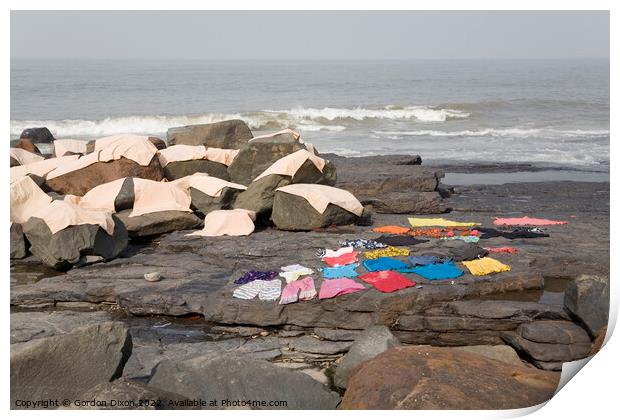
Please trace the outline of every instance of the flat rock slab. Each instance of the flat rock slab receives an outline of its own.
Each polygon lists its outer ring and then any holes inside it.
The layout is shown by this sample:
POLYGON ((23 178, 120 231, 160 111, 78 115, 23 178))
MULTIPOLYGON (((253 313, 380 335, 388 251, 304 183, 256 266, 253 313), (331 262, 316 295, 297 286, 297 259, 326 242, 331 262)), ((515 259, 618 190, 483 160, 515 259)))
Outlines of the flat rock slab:
POLYGON ((111 315, 107 312, 102 311, 90 312, 58 311, 52 312, 15 312, 10 314, 10 336, 11 344, 30 341, 36 339, 60 335, 68 333, 77 328, 95 324, 99 324, 111 320, 111 315))

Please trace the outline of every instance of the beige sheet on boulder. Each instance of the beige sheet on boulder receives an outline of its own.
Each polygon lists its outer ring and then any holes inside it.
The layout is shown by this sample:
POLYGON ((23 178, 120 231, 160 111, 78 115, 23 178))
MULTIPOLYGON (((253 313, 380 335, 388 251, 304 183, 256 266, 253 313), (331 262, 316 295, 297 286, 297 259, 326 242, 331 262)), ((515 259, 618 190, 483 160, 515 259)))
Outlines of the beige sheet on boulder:
POLYGON ((207 214, 204 220, 204 227, 201 231, 196 231, 185 236, 204 236, 208 237, 229 235, 227 236, 246 236, 251 234, 255 228, 254 222, 256 218, 255 212, 241 209, 235 209, 233 210, 216 210, 207 214))
POLYGON ((81 201, 82 197, 80 196, 70 194, 66 194, 63 198, 64 201, 74 204, 79 205, 81 201))
POLYGON ((188 189, 184 188, 180 185, 170 182, 160 182, 138 178, 133 178, 135 196, 133 209, 129 217, 135 217, 140 215, 162 211, 178 211, 191 212, 190 206, 191 204, 191 197, 188 189))
POLYGON ((30 177, 25 176, 10 185, 10 218, 11 222, 20 223, 24 223, 37 211, 47 206, 53 199, 40 189, 37 185, 30 177))
POLYGON ((123 178, 96 186, 85 194, 81 199, 79 203, 80 207, 86 209, 115 212, 115 200, 119 193, 126 178, 123 178))
POLYGON ((18 166, 10 168, 10 173, 11 183, 29 174, 33 174, 42 177, 46 177, 51 172, 60 166, 64 165, 77 160, 79 156, 75 155, 67 156, 59 158, 52 158, 27 164, 22 166, 18 166))
POLYGON ((255 181, 269 175, 274 174, 290 176, 294 176, 301 166, 308 160, 312 161, 315 166, 322 172, 325 165, 325 160, 306 150, 299 150, 281 158, 275 162, 262 173, 253 180, 255 181))
POLYGON ((63 200, 54 200, 45 207, 36 212, 31 216, 42 219, 48 226, 53 234, 70 226, 74 226, 88 224, 101 226, 111 236, 114 231, 114 221, 110 213, 101 211, 84 209, 77 205, 63 200))
POLYGON ((327 207, 330 203, 338 206, 358 216, 362 215, 364 209, 362 205, 353 194, 345 190, 329 186, 317 184, 292 184, 287 186, 281 187, 275 190, 305 198, 319 213, 323 214, 327 207))
POLYGON ((170 182, 180 186, 185 189, 189 190, 190 187, 194 188, 212 197, 219 197, 224 187, 226 187, 243 190, 247 189, 247 187, 243 185, 231 182, 215 177, 209 176, 204 173, 195 173, 170 182))
POLYGON ((158 158, 162 167, 166 166, 172 162, 204 159, 206 155, 206 147, 202 145, 193 146, 189 145, 174 145, 158 151, 158 158))
POLYGON ((152 159, 158 150, 148 138, 147 136, 143 136, 128 134, 122 134, 98 139, 95 142, 95 151, 100 151, 99 157, 99 161, 105 162, 119 159, 122 157, 132 160, 143 166, 148 166, 152 159))
POLYGON ((82 140, 70 139, 60 139, 58 140, 54 140, 54 153, 56 157, 61 157, 69 153, 87 154, 87 142, 82 140))
POLYGON ((21 164, 19 165, 24 165, 35 162, 42 161, 45 159, 44 157, 34 153, 28 151, 21 148, 10 148, 10 156, 16 160, 21 164))
POLYGON ((207 160, 220 163, 226 166, 230 166, 232 162, 239 152, 239 149, 224 149, 210 147, 206 149, 206 158, 207 160))
POLYGON ((56 168, 47 174, 46 179, 52 179, 66 174, 72 172, 82 169, 95 163, 99 162, 99 155, 100 151, 95 151, 95 152, 81 156, 76 155, 68 156, 66 157, 75 157, 76 159, 67 163, 60 165, 56 168))
MULTIPOLYGON (((258 136, 255 137, 247 141, 250 142, 260 139, 272 137, 276 136, 281 134, 290 133, 292 134, 295 140, 300 140, 300 134, 291 129, 287 128, 274 133, 258 136)), ((303 143, 303 141, 300 142, 303 143)))

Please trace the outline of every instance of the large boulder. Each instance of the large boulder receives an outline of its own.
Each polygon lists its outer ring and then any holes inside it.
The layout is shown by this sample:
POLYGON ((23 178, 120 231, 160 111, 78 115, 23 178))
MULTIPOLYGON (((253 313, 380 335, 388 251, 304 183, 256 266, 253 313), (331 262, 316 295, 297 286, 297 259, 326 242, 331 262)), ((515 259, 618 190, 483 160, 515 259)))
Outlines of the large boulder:
MULTIPOLYGON (((33 216, 26 222, 22 226, 25 235, 31 245, 30 252, 47 265, 58 270, 66 270, 76 264, 82 264, 86 257, 91 256, 99 257, 103 260, 109 260, 118 256, 128 246, 128 234, 123 223, 114 215, 110 215, 114 223, 113 234, 109 233, 98 224, 83 224, 71 225, 53 233, 46 221, 41 218, 33 216)), ((52 203, 64 203, 61 201, 55 201, 52 203)))
POLYGON ((217 400, 219 405, 223 401, 228 401, 231 405, 204 408, 307 409, 335 409, 340 399, 338 394, 329 390, 308 375, 277 366, 269 362, 247 358, 205 355, 193 359, 176 361, 172 360, 163 360, 156 367, 147 385, 196 399, 217 400), (285 405, 261 405, 263 401, 267 404, 271 401, 286 401, 285 405), (245 405, 250 401, 259 402, 259 406, 245 405))
POLYGON ((20 139, 26 139, 34 143, 52 143, 55 139, 50 130, 46 127, 38 127, 36 128, 30 128, 23 130, 20 136, 20 139))
POLYGON ((204 215, 205 215, 214 210, 230 209, 238 196, 243 190, 230 187, 224 187, 219 196, 211 196, 196 188, 190 187, 191 203, 192 209, 204 215))
POLYGON ((485 410, 490 409, 512 409, 529 407, 549 400, 553 395, 559 381, 559 374, 536 369, 516 366, 482 356, 453 349, 424 346, 394 347, 362 365, 350 380, 340 408, 347 409, 450 409, 458 410, 469 409, 485 410))
POLYGON ((362 203, 370 208, 376 213, 395 214, 434 214, 447 212, 449 208, 438 191, 410 191, 408 192, 388 192, 379 194, 375 197, 359 199, 362 203))
POLYGON ((602 328, 608 325, 610 299, 609 282, 609 278, 594 276, 583 275, 569 283, 564 296, 564 306, 570 313, 583 322, 592 337, 596 337, 602 328))
POLYGON ((210 147, 229 149, 238 149, 245 144, 253 137, 252 133, 246 123, 241 120, 228 120, 215 123, 194 125, 170 128, 167 133, 167 141, 170 146, 179 144, 190 145, 204 145, 210 147))
POLYGON ((194 229, 200 226, 202 221, 199 217, 192 213, 173 210, 148 213, 137 216, 130 217, 131 210, 123 210, 115 215, 122 221, 128 232, 130 237, 145 237, 152 236, 179 230, 187 230, 194 229))
POLYGON ((165 178, 169 180, 174 180, 197 173, 206 173, 212 176, 229 181, 228 167, 221 163, 212 161, 205 159, 196 159, 198 160, 180 161, 172 162, 166 165, 163 169, 165 178))
POLYGON ((10 230, 10 259, 20 259, 26 257, 28 250, 27 242, 24 235, 21 225, 17 223, 11 223, 10 230))
POLYGON ((366 361, 371 359, 393 347, 400 345, 400 341, 394 336, 386 326, 372 326, 366 330, 356 339, 346 355, 341 361, 336 369, 334 379, 334 384, 340 388, 346 388, 348 380, 361 365, 366 361))
POLYGON ((48 408, 46 407, 26 407, 24 402, 30 401, 57 400, 61 402, 66 399, 73 400, 77 398, 85 391, 101 383, 112 381, 122 375, 123 368, 131 353, 132 341, 127 329, 120 322, 108 322, 77 329, 67 334, 34 340, 24 343, 12 344, 11 349, 10 366, 11 408, 48 408))

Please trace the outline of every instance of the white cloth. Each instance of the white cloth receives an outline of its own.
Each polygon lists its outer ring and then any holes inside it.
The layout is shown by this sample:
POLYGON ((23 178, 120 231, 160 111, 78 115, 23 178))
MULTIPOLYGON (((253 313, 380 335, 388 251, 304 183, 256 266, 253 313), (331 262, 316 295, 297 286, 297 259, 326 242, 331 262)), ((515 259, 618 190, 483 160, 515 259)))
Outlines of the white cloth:
POLYGON ((80 156, 74 155, 57 158, 52 158, 23 165, 10 168, 10 173, 11 183, 27 175, 31 174, 46 178, 48 174, 60 166, 62 166, 77 160, 80 156))
POLYGON ((69 153, 87 154, 87 142, 83 140, 67 139, 60 139, 58 140, 54 140, 54 153, 56 157, 61 157, 69 153))
POLYGON ((307 150, 302 149, 281 158, 275 162, 262 173, 253 180, 255 181, 269 175, 274 174, 289 176, 294 176, 301 166, 308 160, 309 160, 316 166, 318 170, 322 172, 325 165, 325 160, 315 155, 307 150))
POLYGON ((297 280, 299 277, 312 274, 315 272, 313 270, 307 267, 297 264, 292 265, 281 267, 282 271, 278 274, 285 279, 287 283, 290 283, 297 280))
POLYGON ((260 300, 269 301, 277 300, 281 293, 281 280, 277 279, 271 280, 255 280, 236 288, 233 292, 233 297, 246 300, 250 300, 258 296, 260 300))
POLYGON ((204 236, 208 237, 229 235, 230 236, 246 236, 252 233, 255 228, 254 222, 256 218, 255 212, 241 209, 236 209, 232 210, 216 210, 207 214, 204 220, 204 227, 201 231, 196 231, 186 236, 204 236))
POLYGON ((209 176, 203 173, 195 173, 170 182, 174 184, 178 185, 185 189, 194 188, 212 197, 219 197, 225 187, 242 190, 248 189, 245 185, 238 184, 223 180, 219 178, 209 176))
POLYGON ((274 137, 279 135, 291 133, 295 140, 300 140, 300 134, 292 130, 287 128, 274 133, 258 136, 255 137, 247 141, 250 142, 261 139, 274 137))
POLYGON ((86 209, 107 211, 110 212, 115 213, 115 200, 119 193, 126 178, 123 178, 96 186, 85 194, 81 199, 79 203, 80 207, 86 209))
POLYGON ((51 203, 35 212, 32 216, 43 220, 48 226, 53 234, 70 226, 74 226, 88 224, 101 226, 111 236, 114 231, 114 222, 110 213, 101 211, 84 209, 77 205, 64 200, 53 200, 51 203))
POLYGON ((333 258, 338 257, 345 254, 352 253, 354 249, 352 245, 348 247, 343 247, 337 250, 325 249, 325 253, 323 257, 324 258, 333 258))
POLYGON ((14 158, 20 165, 24 165, 35 162, 43 161, 44 157, 34 153, 28 151, 21 148, 10 148, 10 157, 14 158))
POLYGON ((10 218, 11 222, 20 223, 24 223, 35 213, 42 208, 46 207, 52 200, 50 196, 43 192, 30 177, 25 176, 10 185, 10 218))
POLYGON ((140 215, 162 211, 177 211, 190 212, 191 198, 189 191, 176 184, 168 182, 161 182, 137 178, 133 178, 135 195, 133 209, 129 217, 135 217, 140 215))
POLYGON ((290 185, 278 188, 276 192, 280 191, 302 197, 306 199, 312 207, 316 209, 319 213, 323 214, 329 204, 334 204, 358 216, 362 215, 364 209, 361 203, 349 192, 345 190, 320 184, 290 184, 290 185))

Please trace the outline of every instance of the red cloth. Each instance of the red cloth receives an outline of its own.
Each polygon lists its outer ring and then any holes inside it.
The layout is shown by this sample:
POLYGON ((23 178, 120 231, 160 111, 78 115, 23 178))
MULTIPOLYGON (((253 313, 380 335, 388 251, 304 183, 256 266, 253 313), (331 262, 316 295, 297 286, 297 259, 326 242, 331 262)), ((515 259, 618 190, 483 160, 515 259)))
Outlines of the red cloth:
POLYGON ((498 247, 496 248, 484 248, 488 251, 494 253, 507 253, 516 254, 518 251, 518 249, 513 247, 498 247))
POLYGON ((406 288, 416 285, 416 282, 410 280, 398 273, 388 270, 372 272, 359 276, 363 281, 372 285, 378 290, 382 292, 387 293, 406 288))
POLYGON ((357 262, 357 258, 358 252, 354 251, 354 252, 343 254, 339 256, 335 257, 325 257, 322 259, 327 265, 332 266, 342 266, 357 262))

